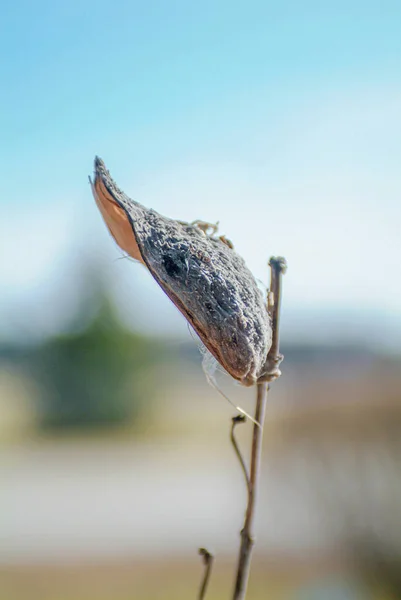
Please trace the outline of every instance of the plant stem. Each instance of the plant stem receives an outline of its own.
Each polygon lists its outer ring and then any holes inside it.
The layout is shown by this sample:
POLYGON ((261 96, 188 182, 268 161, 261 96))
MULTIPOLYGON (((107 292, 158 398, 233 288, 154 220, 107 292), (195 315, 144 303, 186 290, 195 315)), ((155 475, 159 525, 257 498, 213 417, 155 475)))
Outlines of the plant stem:
POLYGON ((248 501, 245 519, 243 528, 241 532, 241 542, 233 600, 244 600, 246 593, 250 569, 252 549, 254 542, 252 534, 254 515, 255 502, 259 477, 263 432, 263 428, 260 424, 264 423, 267 398, 268 384, 264 382, 257 385, 257 395, 255 415, 255 420, 258 424, 254 424, 253 429, 252 447, 250 469, 250 475, 248 489, 248 501))
POLYGON ((273 380, 280 376, 279 365, 283 358, 279 351, 279 317, 281 294, 281 275, 286 271, 286 263, 284 259, 271 257, 269 264, 271 269, 271 283, 267 309, 271 318, 272 330, 272 344, 267 359, 265 376, 260 379, 257 385, 257 393, 252 442, 250 469, 248 478, 244 460, 237 445, 233 439, 233 428, 231 436, 235 451, 239 459, 247 481, 248 499, 244 525, 241 532, 241 541, 233 600, 245 600, 249 576, 252 552, 254 541, 252 536, 257 488, 260 475, 261 454, 262 450, 263 430, 269 386, 268 382, 273 380))

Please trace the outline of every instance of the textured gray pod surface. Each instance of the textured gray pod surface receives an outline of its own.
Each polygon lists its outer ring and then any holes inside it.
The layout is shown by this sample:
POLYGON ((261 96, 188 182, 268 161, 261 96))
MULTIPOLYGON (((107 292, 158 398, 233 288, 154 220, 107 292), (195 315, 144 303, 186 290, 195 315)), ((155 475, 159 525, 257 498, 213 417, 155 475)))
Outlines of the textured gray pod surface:
POLYGON ((262 293, 243 259, 222 239, 208 235, 198 225, 185 223, 167 218, 131 199, 117 187, 101 159, 96 157, 94 179, 92 187, 95 198, 102 195, 117 204, 125 213, 131 226, 143 261, 159 285, 188 320, 210 352, 231 376, 246 386, 254 384, 263 374, 268 352, 271 345, 272 333, 270 321, 262 293))

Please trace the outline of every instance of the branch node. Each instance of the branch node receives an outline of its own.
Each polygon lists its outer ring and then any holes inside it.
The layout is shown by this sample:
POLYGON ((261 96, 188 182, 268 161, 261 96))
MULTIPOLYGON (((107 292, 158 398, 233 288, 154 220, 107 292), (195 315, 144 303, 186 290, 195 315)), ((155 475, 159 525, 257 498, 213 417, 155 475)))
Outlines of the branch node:
POLYGON ((283 257, 271 257, 269 261, 268 266, 269 266, 277 272, 284 274, 286 273, 288 267, 286 259, 283 257))

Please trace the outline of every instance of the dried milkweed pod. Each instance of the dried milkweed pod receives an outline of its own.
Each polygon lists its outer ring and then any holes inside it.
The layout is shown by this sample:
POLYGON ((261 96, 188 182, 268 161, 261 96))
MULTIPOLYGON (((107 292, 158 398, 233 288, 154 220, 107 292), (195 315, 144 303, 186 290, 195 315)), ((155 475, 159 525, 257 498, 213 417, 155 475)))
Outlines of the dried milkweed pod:
POLYGON ((91 183, 95 199, 107 226, 118 245, 131 256, 144 264, 160 286, 190 323, 208 350, 231 376, 248 387, 265 376, 267 356, 272 342, 272 328, 262 293, 243 259, 233 250, 232 243, 223 236, 216 237, 216 227, 200 221, 191 224, 167 218, 131 199, 117 187, 101 159, 96 157, 94 179, 91 183))

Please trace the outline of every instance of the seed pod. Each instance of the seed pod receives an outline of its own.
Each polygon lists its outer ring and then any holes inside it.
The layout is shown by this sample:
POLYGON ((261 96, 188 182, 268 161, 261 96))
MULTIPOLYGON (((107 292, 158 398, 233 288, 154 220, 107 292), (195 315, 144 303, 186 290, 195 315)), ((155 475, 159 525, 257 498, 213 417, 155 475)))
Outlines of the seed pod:
POLYGON ((132 200, 118 188, 100 158, 96 158, 92 191, 106 224, 117 243, 131 256, 145 264, 159 285, 190 323, 206 347, 228 373, 243 384, 248 386, 253 384, 263 375, 267 354, 270 348, 272 335, 270 321, 263 297, 254 278, 242 259, 224 237, 220 238, 208 234, 208 225, 200 221, 191 224, 166 218, 132 200))

